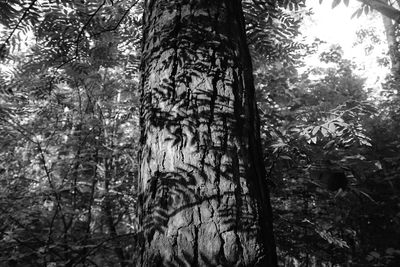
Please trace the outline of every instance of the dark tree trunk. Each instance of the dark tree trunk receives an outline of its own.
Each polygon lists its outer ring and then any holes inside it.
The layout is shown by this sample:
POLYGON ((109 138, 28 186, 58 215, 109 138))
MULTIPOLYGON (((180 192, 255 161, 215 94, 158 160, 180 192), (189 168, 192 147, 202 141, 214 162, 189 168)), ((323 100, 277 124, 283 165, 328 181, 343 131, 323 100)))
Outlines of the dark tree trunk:
POLYGON ((272 231, 272 217, 268 191, 266 186, 257 110, 254 94, 251 60, 246 42, 241 0, 149 0, 145 2, 142 66, 142 94, 141 121, 142 133, 140 157, 139 202, 139 217, 141 228, 141 255, 137 266, 276 266, 275 246, 272 231))

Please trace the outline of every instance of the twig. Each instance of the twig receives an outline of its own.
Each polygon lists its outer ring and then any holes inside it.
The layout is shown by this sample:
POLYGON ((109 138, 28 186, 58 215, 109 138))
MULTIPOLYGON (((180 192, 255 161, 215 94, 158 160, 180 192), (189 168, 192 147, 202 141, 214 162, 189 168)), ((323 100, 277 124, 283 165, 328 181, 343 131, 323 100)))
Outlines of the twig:
POLYGON ((92 37, 100 35, 102 33, 116 30, 120 25, 125 18, 129 12, 139 1, 140 0, 136 0, 124 13, 120 19, 116 24, 116 25, 112 27, 99 32, 95 33, 91 36, 94 36, 92 37))
POLYGON ((83 26, 80 31, 75 42, 76 44, 75 57, 78 57, 79 45, 80 40, 83 33, 86 28, 92 20, 94 17, 106 3, 106 0, 103 0, 103 1, 92 15, 91 14, 88 20, 83 26))

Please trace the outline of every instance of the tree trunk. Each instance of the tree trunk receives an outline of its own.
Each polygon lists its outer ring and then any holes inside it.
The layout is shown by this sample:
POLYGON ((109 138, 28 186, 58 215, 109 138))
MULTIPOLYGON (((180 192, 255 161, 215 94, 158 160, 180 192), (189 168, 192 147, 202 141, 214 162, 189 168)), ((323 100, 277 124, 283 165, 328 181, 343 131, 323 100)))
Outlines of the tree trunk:
MULTIPOLYGON (((399 71, 400 57, 398 49, 399 47, 398 43, 396 39, 396 31, 397 23, 392 21, 392 19, 383 15, 382 14, 383 24, 385 29, 386 39, 388 44, 389 54, 391 62, 391 72, 396 75, 397 75, 399 71)), ((386 1, 388 4, 387 0, 386 1)))
POLYGON ((244 22, 240 0, 146 0, 145 4, 142 61, 141 139, 139 193, 139 220, 141 227, 141 256, 136 266, 277 266, 275 247, 272 231, 272 217, 264 170, 257 109, 255 100, 251 61, 245 37, 244 22))
POLYGON ((397 9, 387 3, 387 1, 383 0, 357 0, 360 2, 371 7, 382 14, 383 15, 393 20, 397 23, 399 23, 400 21, 400 10, 397 9))

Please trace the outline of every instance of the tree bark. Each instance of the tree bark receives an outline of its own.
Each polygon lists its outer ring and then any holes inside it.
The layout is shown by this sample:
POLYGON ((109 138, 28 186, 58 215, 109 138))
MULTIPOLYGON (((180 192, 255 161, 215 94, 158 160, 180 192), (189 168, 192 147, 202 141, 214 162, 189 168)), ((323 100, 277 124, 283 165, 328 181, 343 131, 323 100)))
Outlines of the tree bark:
POLYGON ((245 37, 244 19, 240 0, 147 0, 144 4, 144 25, 142 59, 141 139, 138 214, 141 227, 140 258, 135 265, 140 266, 277 266, 274 238, 272 232, 272 217, 268 191, 265 180, 257 107, 254 94, 251 60, 245 37))
POLYGON ((385 29, 386 39, 388 44, 389 54, 391 62, 391 70, 393 74, 397 74, 399 69, 399 60, 400 58, 398 48, 398 43, 396 39, 396 24, 398 23, 393 23, 391 19, 383 15, 382 16, 383 24, 385 29))

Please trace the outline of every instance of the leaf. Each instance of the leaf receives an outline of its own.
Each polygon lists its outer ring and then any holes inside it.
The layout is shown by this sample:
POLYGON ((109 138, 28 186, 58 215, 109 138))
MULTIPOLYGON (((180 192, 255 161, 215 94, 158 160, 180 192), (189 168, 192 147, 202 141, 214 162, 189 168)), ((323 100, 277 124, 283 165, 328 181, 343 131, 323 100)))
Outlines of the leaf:
POLYGON ((395 251, 395 249, 393 248, 387 248, 385 252, 387 253, 385 254, 393 255, 395 251))
POLYGON ((334 133, 336 131, 336 127, 334 123, 330 123, 328 126, 329 131, 332 133, 334 133))
POLYGON ((370 252, 370 255, 375 258, 380 258, 380 254, 378 253, 379 252, 374 251, 370 252))
POLYGON ((312 135, 316 135, 320 129, 322 127, 318 126, 316 127, 314 127, 312 131, 312 135))
POLYGON ((368 5, 365 5, 364 7, 364 11, 365 15, 368 15, 370 9, 368 5))
POLYGON ((321 132, 324 137, 328 137, 329 135, 327 129, 323 127, 321 127, 321 132))
POLYGON ((288 145, 286 143, 282 142, 277 142, 279 143, 272 144, 271 147, 276 148, 285 147, 288 145))
POLYGON ((347 7, 349 4, 349 0, 344 0, 344 3, 347 7))
POLYGON ((332 4, 332 9, 336 7, 336 6, 340 4, 341 0, 334 0, 332 4))
POLYGON ((359 18, 362 14, 363 10, 361 9, 359 9, 357 14, 357 18, 359 18))
POLYGON ((374 259, 371 255, 367 255, 366 258, 367 261, 372 261, 374 259))
POLYGON ((323 148, 325 150, 330 149, 335 144, 335 140, 332 140, 328 142, 323 148))
POLYGON ((369 194, 361 190, 357 189, 355 191, 363 195, 368 198, 368 199, 374 203, 377 203, 369 194))
POLYGON ((348 124, 344 122, 339 121, 335 121, 336 126, 338 126, 344 128, 348 127, 348 124))
POLYGON ((323 0, 319 0, 319 4, 322 4, 323 0))
POLYGON ((357 10, 352 14, 354 15, 351 15, 351 19, 354 19, 357 15, 360 10, 359 9, 357 10))

